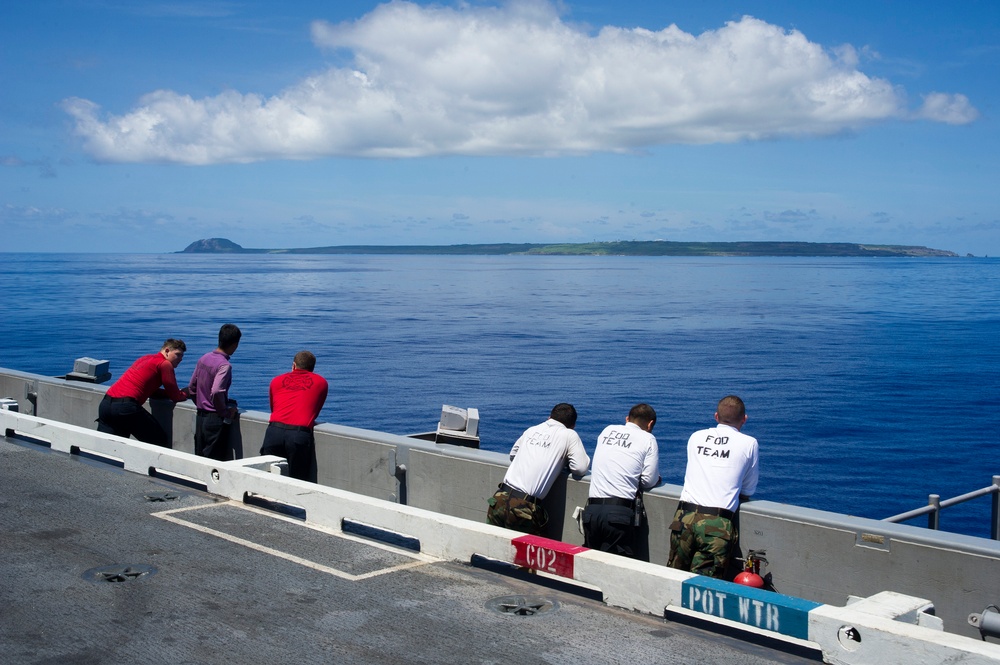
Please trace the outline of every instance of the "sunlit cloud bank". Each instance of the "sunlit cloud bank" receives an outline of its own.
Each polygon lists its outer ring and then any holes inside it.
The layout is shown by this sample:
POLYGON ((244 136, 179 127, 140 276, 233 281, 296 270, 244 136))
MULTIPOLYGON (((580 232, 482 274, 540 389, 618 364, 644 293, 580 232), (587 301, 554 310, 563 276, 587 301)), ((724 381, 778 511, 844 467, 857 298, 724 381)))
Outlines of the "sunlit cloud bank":
POLYGON ((663 144, 701 144, 831 135, 891 119, 918 119, 957 124, 972 122, 978 114, 965 96, 934 92, 925 97, 922 109, 908 110, 905 93, 887 81, 860 72, 858 51, 849 45, 827 50, 801 33, 747 17, 695 36, 672 25, 660 31, 606 27, 594 33, 568 22, 548 3, 516 2, 499 7, 424 7, 404 1, 381 5, 357 21, 334 24, 316 20, 311 27, 314 43, 326 52, 351 56, 351 67, 331 67, 270 97, 232 91, 199 100, 169 89, 147 93, 133 109, 121 115, 107 114, 93 101, 73 97, 63 102, 87 151, 98 160, 120 162, 165 162, 200 164, 346 156, 405 158, 438 155, 558 155, 632 151, 663 144))

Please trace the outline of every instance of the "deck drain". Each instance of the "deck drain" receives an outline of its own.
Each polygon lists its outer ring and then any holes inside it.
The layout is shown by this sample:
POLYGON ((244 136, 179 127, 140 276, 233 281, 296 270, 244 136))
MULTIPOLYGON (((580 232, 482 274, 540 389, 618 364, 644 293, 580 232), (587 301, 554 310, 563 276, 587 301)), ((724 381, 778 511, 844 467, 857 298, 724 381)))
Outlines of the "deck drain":
POLYGON ((155 492, 143 495, 145 499, 150 502, 164 502, 178 499, 180 495, 172 492, 165 491, 163 492, 155 492))
POLYGON ((116 564, 108 566, 97 567, 85 571, 82 576, 86 580, 96 583, 119 583, 135 581, 143 577, 154 575, 156 571, 155 567, 143 564, 132 564, 128 565, 116 564))
POLYGON ((540 597, 515 595, 513 596, 502 596, 487 601, 486 607, 500 613, 518 616, 536 616, 549 612, 558 608, 558 602, 540 597))

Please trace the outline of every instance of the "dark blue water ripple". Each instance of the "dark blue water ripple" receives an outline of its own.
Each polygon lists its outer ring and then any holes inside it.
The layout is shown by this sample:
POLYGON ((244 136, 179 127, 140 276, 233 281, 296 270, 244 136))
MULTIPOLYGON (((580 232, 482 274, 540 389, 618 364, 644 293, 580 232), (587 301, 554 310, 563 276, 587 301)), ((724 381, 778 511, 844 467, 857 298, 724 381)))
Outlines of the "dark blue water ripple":
MULTIPOLYGON (((178 372, 185 379, 198 355, 214 347, 218 325, 231 320, 246 333, 236 357, 233 394, 244 408, 266 411, 268 380, 289 368, 292 354, 304 347, 314 351, 332 387, 325 420, 404 434, 434 429, 441 403, 480 408, 483 447, 505 452, 523 428, 542 420, 556 401, 573 401, 580 413, 579 430, 589 450, 603 425, 621 421, 632 403, 648 400, 660 414, 657 431, 666 481, 680 484, 683 476, 683 445, 691 431, 710 424, 717 398, 732 391, 745 397, 750 417, 746 430, 762 442, 761 498, 879 518, 921 506, 932 492, 947 498, 987 485, 1000 470, 994 414, 999 410, 1000 261, 981 259, 751 259, 747 258, 82 255, 3 254, 0 263, 5 292, 0 308, 5 336, 0 365, 48 375, 63 375, 80 355, 108 359, 116 376, 137 356, 155 350, 167 336, 185 338, 190 352, 178 372)), ((987 536, 988 498, 945 511, 942 528, 987 536)))

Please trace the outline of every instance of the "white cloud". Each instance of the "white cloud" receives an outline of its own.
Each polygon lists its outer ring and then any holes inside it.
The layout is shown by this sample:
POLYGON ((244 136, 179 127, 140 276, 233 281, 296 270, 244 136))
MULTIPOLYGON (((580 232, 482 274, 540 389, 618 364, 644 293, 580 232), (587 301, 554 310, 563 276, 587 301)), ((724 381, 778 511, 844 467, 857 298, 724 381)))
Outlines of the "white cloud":
POLYGON ((162 212, 120 207, 112 213, 91 213, 90 218, 111 224, 117 228, 131 227, 137 229, 144 229, 171 224, 174 220, 173 215, 162 212))
MULTIPOLYGON (((98 160, 172 162, 190 164, 349 156, 401 158, 437 155, 548 155, 630 151, 654 145, 720 143, 773 138, 829 135, 906 114, 902 93, 885 80, 869 77, 857 69, 858 53, 848 45, 829 52, 804 36, 750 17, 695 36, 672 25, 660 31, 606 27, 592 35, 562 20, 547 2, 514 2, 498 7, 461 6, 453 8, 398 2, 382 5, 360 19, 335 25, 317 20, 311 28, 318 47, 353 53, 353 68, 332 68, 295 84, 273 97, 228 92, 199 100, 165 89, 146 94, 134 109, 121 115, 104 114, 92 101, 75 98, 63 102, 87 151, 98 160)), ((963 96, 930 95, 919 117, 947 123, 976 113, 963 96)))
POLYGON ((8 203, 0 207, 0 224, 11 223, 18 223, 43 224, 64 221, 76 216, 75 213, 62 208, 40 208, 33 206, 12 205, 8 203))
POLYGON ((36 160, 25 160, 15 155, 4 155, 0 157, 0 166, 11 167, 16 168, 37 167, 41 177, 46 178, 56 178, 56 172, 52 164, 48 159, 36 160))
POLYGON ((923 104, 916 117, 920 118, 955 125, 959 125, 971 123, 979 117, 979 113, 971 104, 966 96, 961 94, 949 94, 934 92, 925 96, 923 104))

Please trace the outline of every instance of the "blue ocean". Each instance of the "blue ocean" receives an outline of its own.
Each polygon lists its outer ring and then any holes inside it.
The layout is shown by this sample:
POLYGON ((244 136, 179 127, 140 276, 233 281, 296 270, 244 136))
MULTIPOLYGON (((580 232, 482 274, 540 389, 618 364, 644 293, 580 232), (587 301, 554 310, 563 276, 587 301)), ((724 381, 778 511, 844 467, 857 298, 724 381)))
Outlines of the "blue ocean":
MULTIPOLYGON (((924 505, 930 492, 947 499, 990 484, 1000 468, 997 416, 1000 411, 1000 260, 975 258, 747 258, 464 256, 0 254, 0 316, 4 332, 0 366, 58 377, 71 370, 75 357, 108 359, 115 378, 138 356, 156 351, 167 336, 185 339, 189 351, 177 374, 185 383, 199 355, 214 348, 220 324, 235 322, 245 333, 234 362, 233 395, 244 409, 268 411, 267 388, 270 378, 289 369, 296 350, 311 349, 332 388, 323 416, 326 421, 404 434, 434 430, 443 404, 480 409, 482 448, 506 452, 523 429, 544 420, 555 402, 570 401, 579 411, 578 431, 591 454, 598 434, 606 424, 622 422, 632 404, 645 400, 656 408, 663 479, 682 484, 685 442, 692 431, 710 425, 718 398, 734 392, 748 404, 747 432, 760 441, 761 477, 757 498, 880 519, 924 505)), ((982 498, 943 511, 941 529, 988 537, 990 499, 982 498)))

